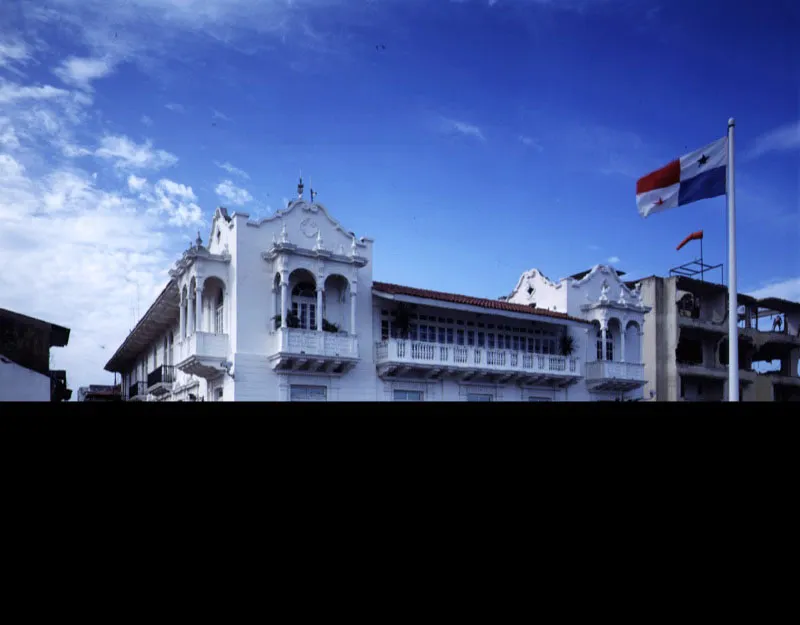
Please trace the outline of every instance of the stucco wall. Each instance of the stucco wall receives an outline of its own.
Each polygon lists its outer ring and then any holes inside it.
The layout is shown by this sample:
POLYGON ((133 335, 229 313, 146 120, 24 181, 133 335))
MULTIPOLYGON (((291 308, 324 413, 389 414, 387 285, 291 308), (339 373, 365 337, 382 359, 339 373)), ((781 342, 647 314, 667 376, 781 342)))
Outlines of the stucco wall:
POLYGON ((21 366, 0 356, 0 401, 50 401, 50 381, 49 377, 21 366))

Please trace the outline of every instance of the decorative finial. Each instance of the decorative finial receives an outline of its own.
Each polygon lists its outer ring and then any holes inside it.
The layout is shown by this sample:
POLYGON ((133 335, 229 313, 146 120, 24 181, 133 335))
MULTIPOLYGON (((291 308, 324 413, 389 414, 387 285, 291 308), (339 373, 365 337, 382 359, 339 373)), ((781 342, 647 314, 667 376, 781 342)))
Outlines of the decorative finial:
POLYGON ((196 243, 196 247, 198 248, 202 247, 202 241, 199 229, 197 233, 197 238, 195 242, 196 243))
POLYGON ((635 285, 635 289, 634 293, 637 300, 637 304, 640 306, 643 306, 642 283, 640 282, 635 285))
POLYGON ((624 286, 620 286, 620 290, 618 302, 620 304, 625 304, 625 297, 624 286))
POLYGON ((275 244, 277 243, 277 238, 274 232, 272 235, 272 243, 275 244))
POLYGON ((599 300, 601 302, 607 302, 608 300, 608 294, 609 288, 608 284, 606 280, 604 280, 601 286, 601 294, 599 300))
POLYGON ((313 203, 315 198, 318 194, 311 186, 310 189, 310 198, 312 203, 313 203))
POLYGON ((297 187, 298 199, 302 199, 304 191, 304 186, 302 176, 302 172, 300 172, 299 182, 297 187))
POLYGON ((339 255, 344 255, 344 249, 343 244, 339 244, 337 251, 339 255))
POLYGON ((351 247, 351 254, 353 257, 357 256, 357 244, 355 236, 352 238, 351 247))
POLYGON ((317 235, 316 241, 315 250, 320 251, 324 249, 323 244, 323 240, 321 232, 321 230, 318 230, 317 235))
POLYGON ((282 243, 288 243, 289 241, 285 222, 282 227, 280 241, 282 243))

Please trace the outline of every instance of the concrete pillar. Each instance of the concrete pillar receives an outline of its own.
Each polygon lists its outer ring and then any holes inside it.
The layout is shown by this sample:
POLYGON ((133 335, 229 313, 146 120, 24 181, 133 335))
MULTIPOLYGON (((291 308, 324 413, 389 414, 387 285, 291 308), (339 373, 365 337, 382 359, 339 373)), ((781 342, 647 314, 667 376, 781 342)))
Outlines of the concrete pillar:
POLYGON ((287 326, 288 295, 288 283, 284 274, 282 274, 281 279, 281 328, 286 328, 287 326))
POLYGON ((179 339, 182 340, 185 336, 185 301, 181 295, 179 310, 179 339))
POLYGON ((620 362, 625 362, 625 345, 625 332, 624 328, 621 332, 621 351, 619 359, 620 362))
POLYGON ((202 304, 202 295, 203 289, 199 285, 196 289, 195 295, 196 299, 195 304, 195 333, 202 331, 202 321, 203 317, 202 304))
POLYGON ((605 361, 607 358, 607 350, 606 346, 607 334, 607 328, 604 324, 601 329, 601 354, 602 358, 600 359, 605 361))
POLYGON ((194 329, 194 323, 195 319, 194 310, 194 299, 192 296, 191 290, 189 290, 187 298, 187 318, 185 322, 187 327, 187 332, 186 333, 187 337, 193 333, 194 329))
POLYGON ((317 331, 322 331, 323 327, 322 325, 323 315, 323 288, 318 286, 316 290, 317 300, 317 312, 316 317, 317 327, 317 331))
POLYGON ((357 292, 351 290, 351 319, 350 323, 351 329, 351 334, 356 336, 356 319, 357 297, 357 292))

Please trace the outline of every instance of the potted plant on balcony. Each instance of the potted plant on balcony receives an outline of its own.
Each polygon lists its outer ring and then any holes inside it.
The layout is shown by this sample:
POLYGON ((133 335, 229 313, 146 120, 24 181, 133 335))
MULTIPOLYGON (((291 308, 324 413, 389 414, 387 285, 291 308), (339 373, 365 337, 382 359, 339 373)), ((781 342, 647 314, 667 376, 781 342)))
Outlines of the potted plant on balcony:
MULTIPOLYGON (((287 310, 287 317, 286 321, 287 327, 292 328, 298 328, 300 325, 300 321, 298 316, 290 310, 287 310)), ((273 317, 275 324, 275 329, 278 330, 281 326, 282 320, 282 315, 277 315, 273 317)))
POLYGON ((323 318, 322 323, 322 330, 325 332, 334 333, 338 333, 340 330, 338 324, 329 322, 328 320, 323 318))
POLYGON ((568 334, 563 334, 560 339, 560 351, 561 355, 567 357, 572 355, 575 351, 575 341, 573 336, 568 334))
POLYGON ((398 338, 406 338, 408 335, 410 320, 410 307, 408 303, 400 302, 396 310, 396 316, 391 325, 396 329, 398 338))

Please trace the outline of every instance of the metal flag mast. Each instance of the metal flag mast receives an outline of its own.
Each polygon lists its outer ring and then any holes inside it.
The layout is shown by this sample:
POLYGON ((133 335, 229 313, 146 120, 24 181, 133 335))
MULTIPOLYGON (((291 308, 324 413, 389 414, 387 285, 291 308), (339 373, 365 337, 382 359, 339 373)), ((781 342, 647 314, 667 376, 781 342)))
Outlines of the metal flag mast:
POLYGON ((728 141, 727 147, 728 153, 726 194, 727 198, 728 252, 729 288, 729 309, 728 314, 729 336, 729 388, 728 399, 732 402, 739 402, 739 374, 738 351, 738 308, 736 262, 735 223, 734 151, 734 134, 735 120, 731 117, 728 122, 728 141))

